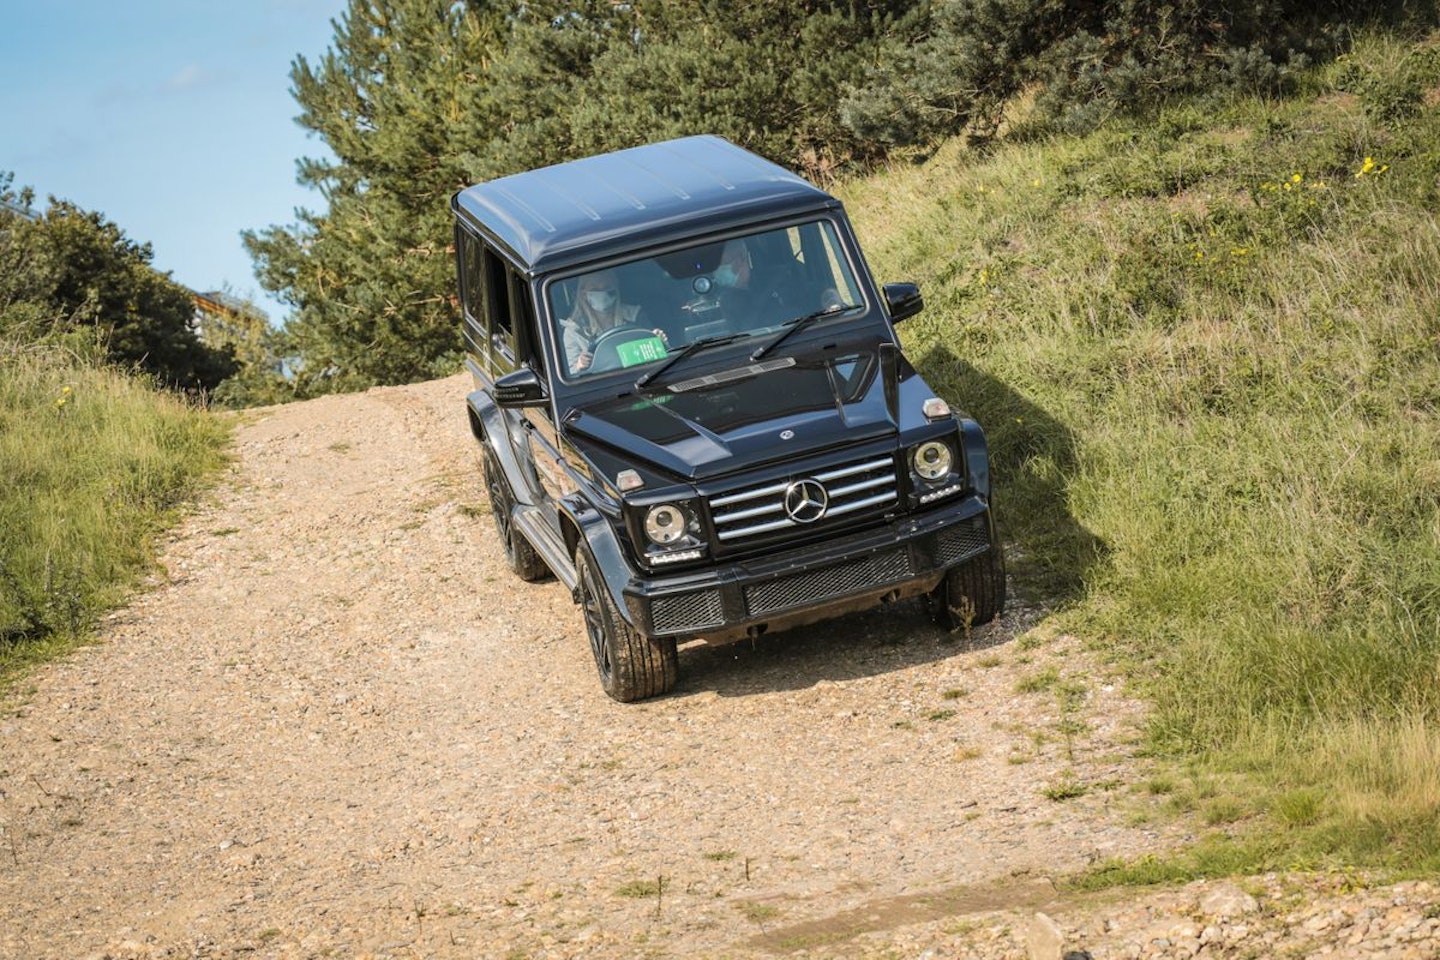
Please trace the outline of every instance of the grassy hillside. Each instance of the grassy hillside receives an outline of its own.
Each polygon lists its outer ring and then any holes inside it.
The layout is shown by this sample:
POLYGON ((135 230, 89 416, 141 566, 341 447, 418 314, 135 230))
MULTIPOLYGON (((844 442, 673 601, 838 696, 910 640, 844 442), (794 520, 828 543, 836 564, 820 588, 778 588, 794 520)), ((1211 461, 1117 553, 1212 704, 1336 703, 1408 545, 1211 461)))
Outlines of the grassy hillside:
POLYGON ((74 644, 104 610, 119 602, 149 564, 153 539, 174 517, 174 510, 223 462, 228 430, 216 420, 134 378, 88 363, 59 348, 0 339, 0 682, 14 674, 16 667, 74 644))
POLYGON ((1212 841, 1170 873, 1338 862, 1440 869, 1440 224, 1440 36, 1421 43, 1380 36, 1359 40, 1351 54, 1307 77, 1293 100, 1180 104, 1145 122, 1115 122, 1084 138, 1027 137, 1019 127, 1004 146, 982 155, 954 144, 925 163, 845 186, 842 192, 880 278, 920 280, 929 309, 902 328, 909 352, 944 393, 983 422, 992 438, 1000 519, 1020 592, 1059 604, 1062 624, 1107 649, 1156 703, 1150 741, 1169 769, 1144 787, 1211 828, 1212 841))

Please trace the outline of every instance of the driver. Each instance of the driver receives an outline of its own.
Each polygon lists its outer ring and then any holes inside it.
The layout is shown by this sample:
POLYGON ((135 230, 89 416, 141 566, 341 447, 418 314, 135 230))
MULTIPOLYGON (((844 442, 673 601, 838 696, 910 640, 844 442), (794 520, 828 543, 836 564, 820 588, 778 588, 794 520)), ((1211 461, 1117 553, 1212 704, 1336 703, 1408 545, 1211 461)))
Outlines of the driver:
POLYGON ((583 275, 579 280, 575 305, 569 316, 560 321, 564 349, 571 374, 583 372, 589 368, 594 358, 592 347, 596 339, 606 331, 619 327, 642 325, 641 308, 637 305, 622 303, 619 294, 618 278, 614 270, 603 270, 583 275))

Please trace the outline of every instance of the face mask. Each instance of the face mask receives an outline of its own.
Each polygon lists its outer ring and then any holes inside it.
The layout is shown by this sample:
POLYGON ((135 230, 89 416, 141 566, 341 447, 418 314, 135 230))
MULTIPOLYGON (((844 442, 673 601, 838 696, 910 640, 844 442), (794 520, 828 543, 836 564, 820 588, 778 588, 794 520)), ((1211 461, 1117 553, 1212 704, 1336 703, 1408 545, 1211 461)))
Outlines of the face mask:
POLYGON ((602 312, 608 312, 616 301, 618 295, 609 291, 587 291, 585 295, 588 305, 594 310, 602 312))
POLYGON ((715 270, 713 277, 715 283, 722 287, 732 287, 736 284, 738 277, 733 267, 728 264, 723 264, 715 270))

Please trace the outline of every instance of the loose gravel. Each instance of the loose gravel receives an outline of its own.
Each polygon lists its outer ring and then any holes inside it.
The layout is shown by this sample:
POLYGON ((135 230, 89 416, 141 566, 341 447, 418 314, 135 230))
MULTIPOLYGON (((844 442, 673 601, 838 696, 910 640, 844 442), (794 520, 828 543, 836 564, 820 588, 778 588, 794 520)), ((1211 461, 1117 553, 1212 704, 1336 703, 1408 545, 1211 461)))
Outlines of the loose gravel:
POLYGON ((1200 887, 1105 898, 1062 897, 1052 879, 1099 859, 1157 852, 1183 838, 1133 823, 1140 707, 1073 639, 1048 629, 1037 612, 1017 608, 970 638, 942 633, 910 602, 732 647, 685 646, 673 695, 625 707, 603 696, 571 597, 556 581, 524 585, 507 572, 496 540, 464 414, 464 377, 249 412, 240 419, 233 476, 165 545, 156 582, 107 623, 100 643, 40 671, 0 717, 0 958, 365 958, 1262 956, 1333 947, 1339 956, 1436 957, 1436 890, 1422 883, 1338 888, 1296 899, 1297 878, 1255 878, 1240 916, 1207 915, 1200 887))

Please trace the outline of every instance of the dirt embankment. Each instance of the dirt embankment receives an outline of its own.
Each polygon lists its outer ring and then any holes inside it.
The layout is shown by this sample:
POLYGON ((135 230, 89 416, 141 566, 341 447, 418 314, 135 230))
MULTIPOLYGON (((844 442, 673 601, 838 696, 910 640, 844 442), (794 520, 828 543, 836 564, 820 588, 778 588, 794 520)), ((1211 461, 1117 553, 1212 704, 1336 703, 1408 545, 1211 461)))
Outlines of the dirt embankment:
POLYGON ((679 690, 660 700, 622 707, 600 692, 575 606, 558 583, 520 584, 502 565, 463 411, 463 377, 259 411, 243 418, 233 476, 165 547, 161 581, 108 623, 103 643, 40 672, 24 698, 0 715, 0 958, 149 957, 658 957, 1016 955, 1035 909, 1051 910, 1077 935, 1095 909, 1059 899, 1046 878, 1099 858, 1154 850, 1160 837, 1123 823, 1138 709, 1064 636, 1016 642, 1035 618, 1017 610, 969 642, 935 630, 910 603, 732 648, 682 648, 679 690), (1083 698, 1058 696, 1047 669, 1083 688, 1083 698))

